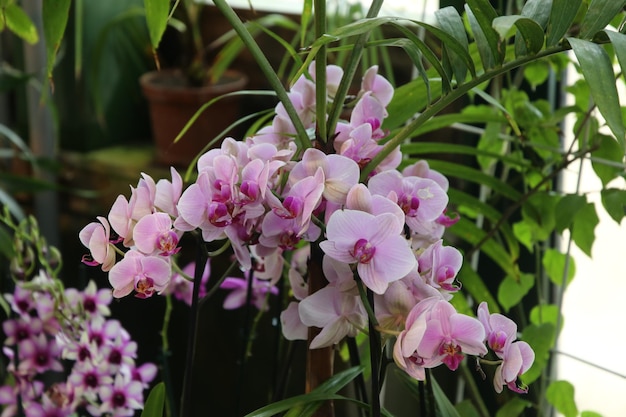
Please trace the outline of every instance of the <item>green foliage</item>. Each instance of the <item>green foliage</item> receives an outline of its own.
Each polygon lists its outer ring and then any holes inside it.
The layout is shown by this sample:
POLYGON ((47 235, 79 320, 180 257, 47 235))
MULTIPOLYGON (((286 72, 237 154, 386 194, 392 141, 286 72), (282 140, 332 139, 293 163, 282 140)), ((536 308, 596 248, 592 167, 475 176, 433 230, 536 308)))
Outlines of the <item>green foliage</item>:
POLYGON ((574 396, 574 388, 572 384, 566 381, 553 381, 548 387, 546 391, 546 399, 562 414, 566 417, 576 417, 578 414, 578 410, 575 403, 574 396))
POLYGON ((148 396, 143 410, 140 417, 162 417, 164 409, 165 403, 165 394, 166 394, 164 382, 160 382, 152 388, 148 396))
POLYGON ((529 384, 538 379, 547 365, 550 358, 550 350, 552 349, 555 339, 555 325, 548 323, 538 324, 533 324, 529 325, 523 329, 521 339, 527 342, 533 349, 535 353, 535 361, 529 370, 521 377, 525 384, 529 384))
POLYGON ((567 255, 555 249, 551 248, 545 251, 543 255, 542 264, 549 278, 555 285, 560 286, 564 283, 568 285, 574 277, 576 272, 574 259, 567 255))
POLYGON ((501 283, 498 289, 498 300, 501 306, 507 311, 512 307, 518 304, 522 299, 535 284, 535 279, 533 274, 519 274, 519 276, 506 276, 501 283))
POLYGON ((524 411, 526 409, 532 406, 532 403, 526 400, 516 397, 514 397, 502 406, 498 411, 494 417, 516 417, 521 415, 524 411))

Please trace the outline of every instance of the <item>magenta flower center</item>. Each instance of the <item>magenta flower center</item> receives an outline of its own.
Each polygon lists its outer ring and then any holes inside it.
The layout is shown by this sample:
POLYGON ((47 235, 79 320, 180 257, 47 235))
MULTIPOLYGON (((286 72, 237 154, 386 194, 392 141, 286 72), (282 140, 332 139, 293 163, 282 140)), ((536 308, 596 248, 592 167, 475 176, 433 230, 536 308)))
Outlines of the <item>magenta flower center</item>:
POLYGON ((121 364, 122 360, 122 356, 119 350, 113 350, 110 354, 108 358, 108 362, 112 364, 117 365, 121 364))
POLYGON ((86 312, 95 313, 96 309, 96 302, 91 298, 86 298, 83 303, 83 306, 86 312))
POLYGON ((159 250, 161 255, 170 256, 178 252, 180 248, 177 247, 179 240, 177 235, 174 231, 170 230, 160 234, 157 238, 156 248, 159 250))
POLYGON ((245 180, 240 186, 240 190, 242 194, 246 196, 247 200, 252 201, 257 201, 260 190, 258 184, 254 182, 245 180))
POLYGON ((399 197, 398 204, 407 216, 413 217, 417 215, 417 212, 420 205, 420 200, 415 196, 405 194, 399 197))
POLYGON ((288 219, 292 219, 297 217, 301 213, 303 209, 304 203, 299 197, 289 196, 285 198, 283 204, 284 210, 279 213, 275 213, 282 218, 288 219))
POLYGON ((449 369, 453 371, 457 369, 464 356, 461 352, 461 348, 454 343, 445 343, 441 345, 439 350, 439 354, 444 356, 442 362, 446 364, 449 369))
POLYGON ((86 386, 93 388, 97 388, 99 384, 98 385, 98 380, 97 376, 92 373, 88 373, 90 374, 85 375, 84 381, 86 386))
POLYGON ((113 394, 112 399, 112 404, 116 407, 123 407, 126 403, 126 397, 124 393, 119 391, 118 391, 113 394))
POLYGON ((359 263, 369 263, 376 252, 376 248, 371 245, 366 239, 361 238, 355 243, 352 255, 359 263))
POLYGON ((136 296, 139 298, 147 298, 152 296, 155 290, 154 285, 154 279, 147 277, 141 277, 138 279, 136 279, 135 289, 137 293, 136 296))
POLYGON ((489 334, 488 339, 488 343, 490 348, 495 352, 501 353, 503 350, 506 343, 507 338, 507 334, 500 330, 493 332, 489 334))
POLYGON ((224 227, 230 225, 231 221, 227 205, 223 203, 213 201, 209 206, 208 211, 208 218, 210 223, 217 227, 224 227))

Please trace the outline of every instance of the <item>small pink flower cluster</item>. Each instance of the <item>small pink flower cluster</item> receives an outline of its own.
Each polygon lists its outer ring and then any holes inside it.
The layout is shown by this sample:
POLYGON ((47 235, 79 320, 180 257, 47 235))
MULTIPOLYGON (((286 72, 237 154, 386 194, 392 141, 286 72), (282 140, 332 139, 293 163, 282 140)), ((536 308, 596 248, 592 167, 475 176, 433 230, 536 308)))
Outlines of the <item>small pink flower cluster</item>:
POLYGON ((143 392, 156 375, 157 367, 149 362, 138 367, 134 364, 138 346, 117 320, 107 319, 110 314, 108 306, 112 299, 110 290, 98 290, 92 280, 83 292, 70 288, 59 293, 59 284, 42 273, 35 280, 25 283, 17 282, 14 293, 4 295, 16 317, 3 321, 3 329, 6 336, 3 351, 9 360, 8 370, 14 378, 15 384, 0 387, 0 404, 5 405, 1 417, 16 416, 20 406, 27 417, 36 416, 70 416, 80 410, 86 410, 92 415, 133 416, 135 411, 143 407, 143 392), (66 379, 62 360, 74 361, 66 379), (57 373, 55 377, 50 377, 50 372, 57 373))
MULTIPOLYGON (((281 103, 276 106, 273 122, 242 142, 226 137, 220 148, 209 150, 197 161, 198 178, 183 191, 181 177, 172 169, 172 180, 156 182, 145 173, 128 201, 120 195, 107 217, 85 227, 79 237, 90 250, 93 261, 108 271, 115 298, 133 293, 144 298, 168 289, 174 255, 183 232, 199 230, 205 242, 228 239, 240 266, 251 280, 256 302, 273 291, 273 285, 281 278, 287 258, 291 263, 289 278, 294 299, 280 317, 286 339, 306 339, 308 326, 322 329, 312 341, 310 348, 330 346, 367 328, 368 317, 357 287, 357 279, 374 293, 374 312, 382 333, 398 334, 394 356, 399 366, 417 379, 424 379, 424 369, 444 364, 454 371, 465 354, 484 355, 488 352, 485 342, 490 333, 476 318, 457 313, 449 300, 460 287, 455 279, 463 261, 459 250, 442 244, 443 231, 457 220, 446 216, 448 180, 421 161, 397 171, 402 155, 398 146, 371 173, 364 183, 360 183, 361 170, 381 151, 387 133, 381 127, 394 91, 390 83, 372 67, 365 73, 348 120, 340 121, 331 142, 303 150, 297 148, 294 139, 296 131, 281 103), (324 254, 322 266, 329 285, 309 296, 304 278, 306 260, 312 244, 319 245, 324 254), (128 250, 117 264, 110 226, 128 250)), ((290 89, 289 96, 304 127, 314 136, 316 124, 315 77, 311 68, 290 89)), ((529 350, 512 348, 497 353, 504 362, 513 356, 523 355, 522 364, 513 369, 504 365, 501 380, 508 385, 533 362, 529 350)), ((237 307, 245 303, 246 280, 228 281, 225 286, 233 291, 225 308, 237 307)), ((327 100, 331 103, 344 72, 339 66, 327 66, 327 100)))

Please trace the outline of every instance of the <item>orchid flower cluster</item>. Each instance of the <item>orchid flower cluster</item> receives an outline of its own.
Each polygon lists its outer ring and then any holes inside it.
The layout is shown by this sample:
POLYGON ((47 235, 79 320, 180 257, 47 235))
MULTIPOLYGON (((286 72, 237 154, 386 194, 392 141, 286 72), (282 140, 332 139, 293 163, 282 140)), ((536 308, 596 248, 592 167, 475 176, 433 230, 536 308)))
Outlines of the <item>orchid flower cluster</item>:
POLYGON ((15 383, 0 387, 0 404, 4 405, 2 417, 24 414, 28 417, 55 416, 69 416, 85 410, 92 416, 108 415, 123 416, 133 416, 136 410, 143 408, 143 393, 157 374, 157 367, 151 363, 136 366, 137 345, 119 321, 107 318, 110 314, 109 305, 112 300, 111 291, 104 289, 98 289, 92 280, 82 292, 72 288, 63 290, 58 280, 54 280, 42 270, 38 276, 29 281, 17 281, 13 294, 4 295, 15 317, 3 322, 3 330, 6 336, 3 352, 9 360, 7 369, 15 383), (67 370, 64 364, 72 363, 71 368, 67 370))
MULTIPOLYGON (((382 150, 387 132, 381 128, 395 90, 374 66, 365 72, 360 89, 350 106, 350 119, 339 122, 331 141, 306 149, 298 149, 293 138, 297 133, 282 104, 277 104, 272 122, 242 142, 227 137, 220 146, 198 157, 196 180, 184 190, 182 178, 173 167, 170 180, 155 181, 144 173, 128 199, 119 195, 108 215, 84 227, 79 237, 92 254, 86 261, 108 271, 114 298, 133 294, 140 299, 163 293, 182 276, 175 260, 184 232, 199 232, 204 242, 227 240, 246 278, 254 281, 252 298, 259 309, 287 270, 293 298, 281 315, 283 335, 289 340, 306 339, 309 326, 322 329, 311 342, 310 349, 331 346, 368 329, 369 320, 383 336, 395 336, 394 358, 399 367, 418 380, 425 380, 425 370, 443 364, 455 371, 465 355, 474 355, 498 366, 494 381, 496 392, 505 387, 523 393, 516 379, 531 366, 535 355, 527 343, 517 340, 516 323, 499 314, 490 314, 485 303, 480 305, 477 318, 458 313, 450 301, 460 285, 455 278, 462 265, 462 255, 455 247, 443 245, 442 234, 457 219, 446 214, 448 181, 423 160, 398 170, 403 155, 397 147, 362 181, 361 170, 382 150), (309 294, 306 269, 314 246, 323 252, 322 269, 328 283, 323 289, 309 294), (373 295, 372 305, 363 294, 365 290, 373 295), (485 359, 490 349, 495 361, 485 359)), ((316 114, 315 74, 311 68, 292 85, 288 95, 306 129, 315 140, 316 114)), ((326 76, 327 100, 331 103, 343 74, 341 67, 329 65, 326 76)), ((246 288, 232 280, 222 286, 236 292, 228 304, 231 308, 245 304, 246 288)))

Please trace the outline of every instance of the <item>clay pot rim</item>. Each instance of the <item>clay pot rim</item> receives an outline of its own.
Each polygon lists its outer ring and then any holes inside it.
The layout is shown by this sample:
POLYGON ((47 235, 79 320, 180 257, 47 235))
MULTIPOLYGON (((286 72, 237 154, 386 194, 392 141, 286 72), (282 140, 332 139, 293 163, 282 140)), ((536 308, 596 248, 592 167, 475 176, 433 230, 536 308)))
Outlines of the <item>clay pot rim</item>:
POLYGON ((204 86, 192 86, 184 85, 184 82, 168 83, 162 80, 183 80, 183 74, 181 70, 177 69, 166 69, 147 72, 140 76, 139 82, 145 95, 148 96, 158 95, 165 93, 177 94, 178 93, 186 95, 193 91, 196 95, 216 96, 243 89, 248 82, 248 77, 242 72, 232 69, 226 70, 218 83, 204 86))

